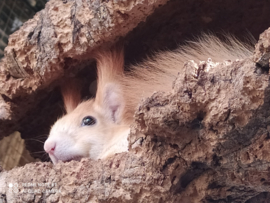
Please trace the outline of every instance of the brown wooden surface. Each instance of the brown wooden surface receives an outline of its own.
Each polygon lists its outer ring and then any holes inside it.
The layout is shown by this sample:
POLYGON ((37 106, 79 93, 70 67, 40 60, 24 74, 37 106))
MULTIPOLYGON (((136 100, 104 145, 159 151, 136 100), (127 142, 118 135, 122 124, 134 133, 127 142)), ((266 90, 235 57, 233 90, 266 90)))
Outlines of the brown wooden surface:
POLYGON ((50 163, 34 163, 1 174, 2 183, 18 183, 19 192, 10 191, 10 187, 4 185, 0 191, 8 202, 28 202, 41 201, 52 202, 56 201, 69 202, 179 202, 187 203, 210 202, 245 202, 261 193, 270 191, 269 180, 270 155, 269 122, 270 113, 269 109, 270 95, 268 70, 256 69, 255 63, 250 59, 228 63, 220 63, 208 72, 202 70, 198 77, 194 77, 195 64, 190 62, 185 65, 174 83, 172 93, 157 92, 151 97, 143 101, 135 115, 135 120, 129 140, 130 146, 130 152, 116 155, 108 160, 98 161, 93 161, 85 159, 80 162, 61 163, 54 166, 50 163), (55 193, 45 194, 40 191, 46 189, 42 186, 37 186, 38 183, 52 184, 47 189, 55 189, 55 193), (34 183, 31 187, 26 187, 24 183, 34 183), (30 194, 31 189, 35 192, 30 194))
MULTIPOLYGON (((48 202, 179 202, 187 203, 208 202, 222 203, 231 202, 261 203, 269 201, 270 180, 269 175, 270 157, 269 152, 270 144, 269 79, 267 67, 267 53, 269 49, 269 35, 267 30, 262 36, 256 48, 253 60, 257 62, 262 56, 266 56, 266 63, 259 69, 251 59, 234 62, 227 66, 221 64, 209 72, 201 72, 198 79, 193 77, 194 68, 193 64, 187 64, 186 70, 180 73, 171 93, 157 93, 143 102, 135 115, 136 120, 130 136, 130 152, 117 155, 109 160, 99 161, 84 160, 80 162, 61 163, 55 166, 49 163, 34 163, 0 174, 0 198, 9 202, 37 202, 45 199, 48 202), (44 183, 57 184, 48 188, 57 190, 55 194, 33 193, 27 189, 45 189, 37 186, 27 187, 27 183, 44 183), (9 183, 18 183, 19 193, 10 191, 9 183)), ((52 110, 59 105, 60 96, 51 96, 56 92, 51 90, 65 73, 67 67, 73 69, 80 68, 79 64, 88 60, 90 51, 97 47, 117 40, 119 36, 123 36, 151 13, 161 2, 147 1, 126 1, 115 3, 105 1, 100 4, 90 1, 63 1, 57 0, 48 2, 46 9, 42 11, 10 37, 9 45, 6 50, 6 56, 0 66, 0 137, 5 136, 14 130, 21 129, 25 137, 41 132, 39 124, 47 123, 50 117, 55 116, 52 110), (99 21, 100 30, 88 25, 90 20, 92 25, 99 21), (88 10, 90 6, 94 12, 94 18, 88 10), (93 31, 90 37, 87 31, 93 31), (32 120, 35 125, 28 122, 32 120)), ((247 24, 253 24, 254 33, 263 32, 259 28, 267 25, 265 16, 268 8, 260 2, 248 1, 240 1, 234 5, 228 0, 221 7, 230 8, 231 15, 225 15, 217 9, 212 9, 216 16, 210 12, 203 15, 199 12, 202 7, 209 8, 216 3, 209 1, 190 1, 184 5, 182 1, 173 1, 155 14, 167 20, 157 22, 155 16, 134 30, 126 39, 133 39, 127 49, 127 56, 136 58, 135 50, 163 47, 158 45, 166 43, 166 39, 174 39, 183 33, 190 34, 196 27, 188 20, 184 20, 180 17, 200 13, 196 18, 198 23, 201 19, 210 27, 227 25, 228 30, 244 30, 247 24), (178 27, 174 23, 170 24, 172 16, 179 14, 181 34, 171 28, 178 27), (240 13, 246 8, 242 18, 229 20, 232 16, 240 13), (152 30, 157 37, 153 37, 147 29, 152 30), (228 18, 218 18, 217 13, 228 18), (210 16, 214 23, 207 23, 210 16), (167 12, 173 8, 177 10, 171 13, 167 12), (141 49, 130 49, 141 45, 141 49), (255 16, 260 16, 255 24, 255 16), (172 34, 166 36, 166 30, 172 34), (185 12, 176 11, 183 8, 185 12), (165 35, 159 40, 160 35, 165 35)), ((145 52, 137 52, 138 56, 145 52)), ((172 48, 178 43, 172 43, 172 48)))

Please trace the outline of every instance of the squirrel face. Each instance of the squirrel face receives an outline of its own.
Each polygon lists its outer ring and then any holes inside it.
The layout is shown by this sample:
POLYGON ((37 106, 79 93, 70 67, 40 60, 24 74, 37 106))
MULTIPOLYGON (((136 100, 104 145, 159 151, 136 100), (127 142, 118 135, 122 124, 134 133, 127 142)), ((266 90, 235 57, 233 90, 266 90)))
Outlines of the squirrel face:
POLYGON ((108 123, 98 108, 95 108, 93 100, 89 100, 78 105, 73 111, 68 114, 64 116, 55 123, 51 129, 49 137, 46 141, 44 147, 45 150, 49 155, 54 164, 59 160, 66 161, 74 159, 79 159, 83 157, 89 157, 93 159, 97 159, 101 153, 103 149, 104 144, 107 139, 108 134, 109 136, 108 127, 105 123, 109 124, 108 123))
POLYGON ((65 161, 74 160, 79 160, 84 157, 87 157, 95 160, 100 158, 104 158, 118 152, 127 151, 127 142, 121 144, 120 148, 115 146, 119 145, 118 139, 119 135, 123 135, 126 137, 128 133, 129 127, 128 125, 124 125, 122 121, 123 108, 125 103, 123 99, 118 85, 109 83, 104 87, 102 95, 98 98, 85 101, 77 105, 74 109, 70 108, 68 113, 57 121, 52 127, 49 136, 44 145, 44 149, 49 155, 55 165, 59 160, 65 161), (116 148, 113 151, 112 148, 116 148))

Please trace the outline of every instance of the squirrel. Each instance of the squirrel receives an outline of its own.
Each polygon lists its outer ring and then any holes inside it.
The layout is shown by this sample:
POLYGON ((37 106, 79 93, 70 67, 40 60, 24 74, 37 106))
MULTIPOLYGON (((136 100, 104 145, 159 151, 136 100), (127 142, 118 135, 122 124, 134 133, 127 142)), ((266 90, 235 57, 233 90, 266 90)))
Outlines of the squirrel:
POLYGON ((97 62, 97 89, 96 98, 81 102, 80 97, 80 92, 74 88, 62 88, 62 94, 67 114, 55 122, 50 131, 49 137, 44 144, 44 149, 49 155, 54 164, 60 161, 80 160, 84 156, 94 160, 107 158, 117 153, 128 151, 128 137, 134 113, 140 101, 144 97, 149 97, 155 91, 170 91, 172 86, 173 81, 184 66, 184 63, 190 60, 204 61, 210 58, 216 62, 227 60, 243 59, 251 56, 254 49, 252 45, 242 43, 231 36, 226 36, 224 42, 215 36, 205 34, 196 41, 191 42, 181 47, 174 51, 167 51, 156 54, 154 58, 150 58, 139 64, 130 66, 130 71, 124 71, 124 54, 123 49, 115 48, 108 50, 100 50, 93 55, 97 62))

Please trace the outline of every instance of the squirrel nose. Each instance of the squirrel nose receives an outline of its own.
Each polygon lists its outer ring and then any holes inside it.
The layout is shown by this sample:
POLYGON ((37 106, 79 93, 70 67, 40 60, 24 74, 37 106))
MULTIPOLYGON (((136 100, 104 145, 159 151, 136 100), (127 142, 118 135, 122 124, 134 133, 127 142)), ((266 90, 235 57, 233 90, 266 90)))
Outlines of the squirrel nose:
POLYGON ((44 145, 44 149, 47 153, 52 154, 53 154, 56 146, 56 143, 51 141, 46 141, 44 145))

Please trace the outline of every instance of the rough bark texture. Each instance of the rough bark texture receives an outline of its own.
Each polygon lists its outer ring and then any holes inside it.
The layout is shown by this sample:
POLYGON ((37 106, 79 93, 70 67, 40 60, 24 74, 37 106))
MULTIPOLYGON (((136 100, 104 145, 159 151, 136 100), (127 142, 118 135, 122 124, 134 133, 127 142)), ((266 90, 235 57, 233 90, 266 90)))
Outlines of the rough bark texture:
MULTIPOLYGON (((79 77, 83 83, 86 91, 95 77, 91 64, 91 50, 98 46, 104 46, 116 40, 134 27, 157 7, 166 1, 100 1, 76 0, 62 1, 50 1, 44 10, 37 14, 34 19, 30 20, 17 32, 10 37, 10 43, 6 50, 6 57, 0 65, 0 139, 16 130, 20 132, 22 137, 25 141, 28 150, 38 159, 47 160, 44 156, 39 153, 43 148, 42 143, 34 140, 44 141, 49 132, 50 127, 63 113, 63 105, 58 86, 62 80, 68 80, 72 77, 79 77), (75 26, 74 19, 81 19, 81 29, 75 26), (89 32, 95 38, 93 42, 87 38, 89 32), (107 12, 111 13, 103 18, 99 16, 107 12), (22 75, 16 78, 16 73, 22 75), (143 12, 146 6, 147 12, 143 12), (82 39, 88 39, 87 43, 82 39), (72 37, 76 36, 75 42, 72 37), (99 26, 95 27, 98 21, 99 26), (22 76, 27 73, 26 77, 22 76)), ((223 1, 209 0, 172 0, 158 8, 152 15, 148 16, 145 23, 141 23, 123 39, 125 46, 125 56, 127 64, 138 62, 154 51, 166 49, 174 49, 187 39, 189 40, 203 32, 211 31, 215 33, 229 32, 244 40, 248 30, 256 39, 261 32, 267 29, 270 22, 268 15, 270 11, 270 5, 268 0, 255 1, 251 0, 227 0, 223 1)), ((89 93, 84 97, 90 97, 89 93)))
MULTIPOLYGON (((253 58, 257 65, 249 59, 242 61, 224 62, 207 71, 202 70, 207 64, 197 65, 190 62, 184 67, 178 67, 181 72, 172 86, 172 92, 158 92, 142 102, 135 116, 136 120, 129 139, 131 152, 116 155, 110 159, 101 161, 84 160, 77 162, 61 163, 55 166, 50 163, 35 163, 0 174, 0 201, 15 202, 177 202, 185 203, 210 202, 220 203, 231 202, 260 203, 269 201, 270 183, 269 179, 270 157, 270 113, 269 108, 270 96, 268 71, 269 67, 269 30, 262 34, 253 58)), ((19 30, 11 36, 6 50, 5 57, 0 66, 0 137, 6 136, 11 132, 19 129, 24 139, 32 138, 36 135, 47 134, 50 125, 61 112, 60 94, 55 87, 63 75, 75 75, 85 80, 92 80, 94 76, 93 71, 80 70, 90 63, 89 58, 91 50, 99 46, 116 41, 120 36, 124 36, 157 7, 167 1, 101 1, 73 0, 65 1, 55 0, 49 2, 44 10, 39 13, 19 30)), ((126 37, 128 62, 141 59, 144 54, 157 49, 168 48, 172 49, 188 35, 204 30, 217 28, 241 35, 246 28, 255 36, 268 26, 270 8, 268 0, 262 1, 246 0, 234 1, 230 0, 224 1, 199 0, 189 1, 176 0, 170 2, 151 16, 145 24, 141 24, 126 37)), ((40 151, 42 146, 37 149, 35 143, 31 145, 32 151, 40 151)))
POLYGON ((261 67, 265 67, 265 68, 269 67, 270 51, 270 37, 269 39, 270 33, 270 28, 269 28, 261 34, 258 42, 256 45, 253 60, 261 67))
POLYGON ((173 83, 172 92, 157 92, 151 97, 143 101, 135 115, 135 120, 129 140, 130 146, 130 152, 116 155, 108 160, 94 161, 84 159, 80 162, 72 161, 68 163, 61 163, 54 166, 50 163, 34 163, 1 174, 0 179, 3 184, 0 193, 5 201, 10 202, 149 202, 180 202, 184 203, 211 202, 245 202, 263 192, 270 192, 269 181, 270 154, 269 123, 270 113, 269 109, 270 95, 268 72, 256 68, 254 63, 250 58, 242 61, 226 62, 217 64, 209 63, 196 64, 192 62, 187 62, 178 77, 173 83), (47 187, 37 185, 47 183, 47 187), (9 183, 13 183, 13 187, 9 187, 9 183))

